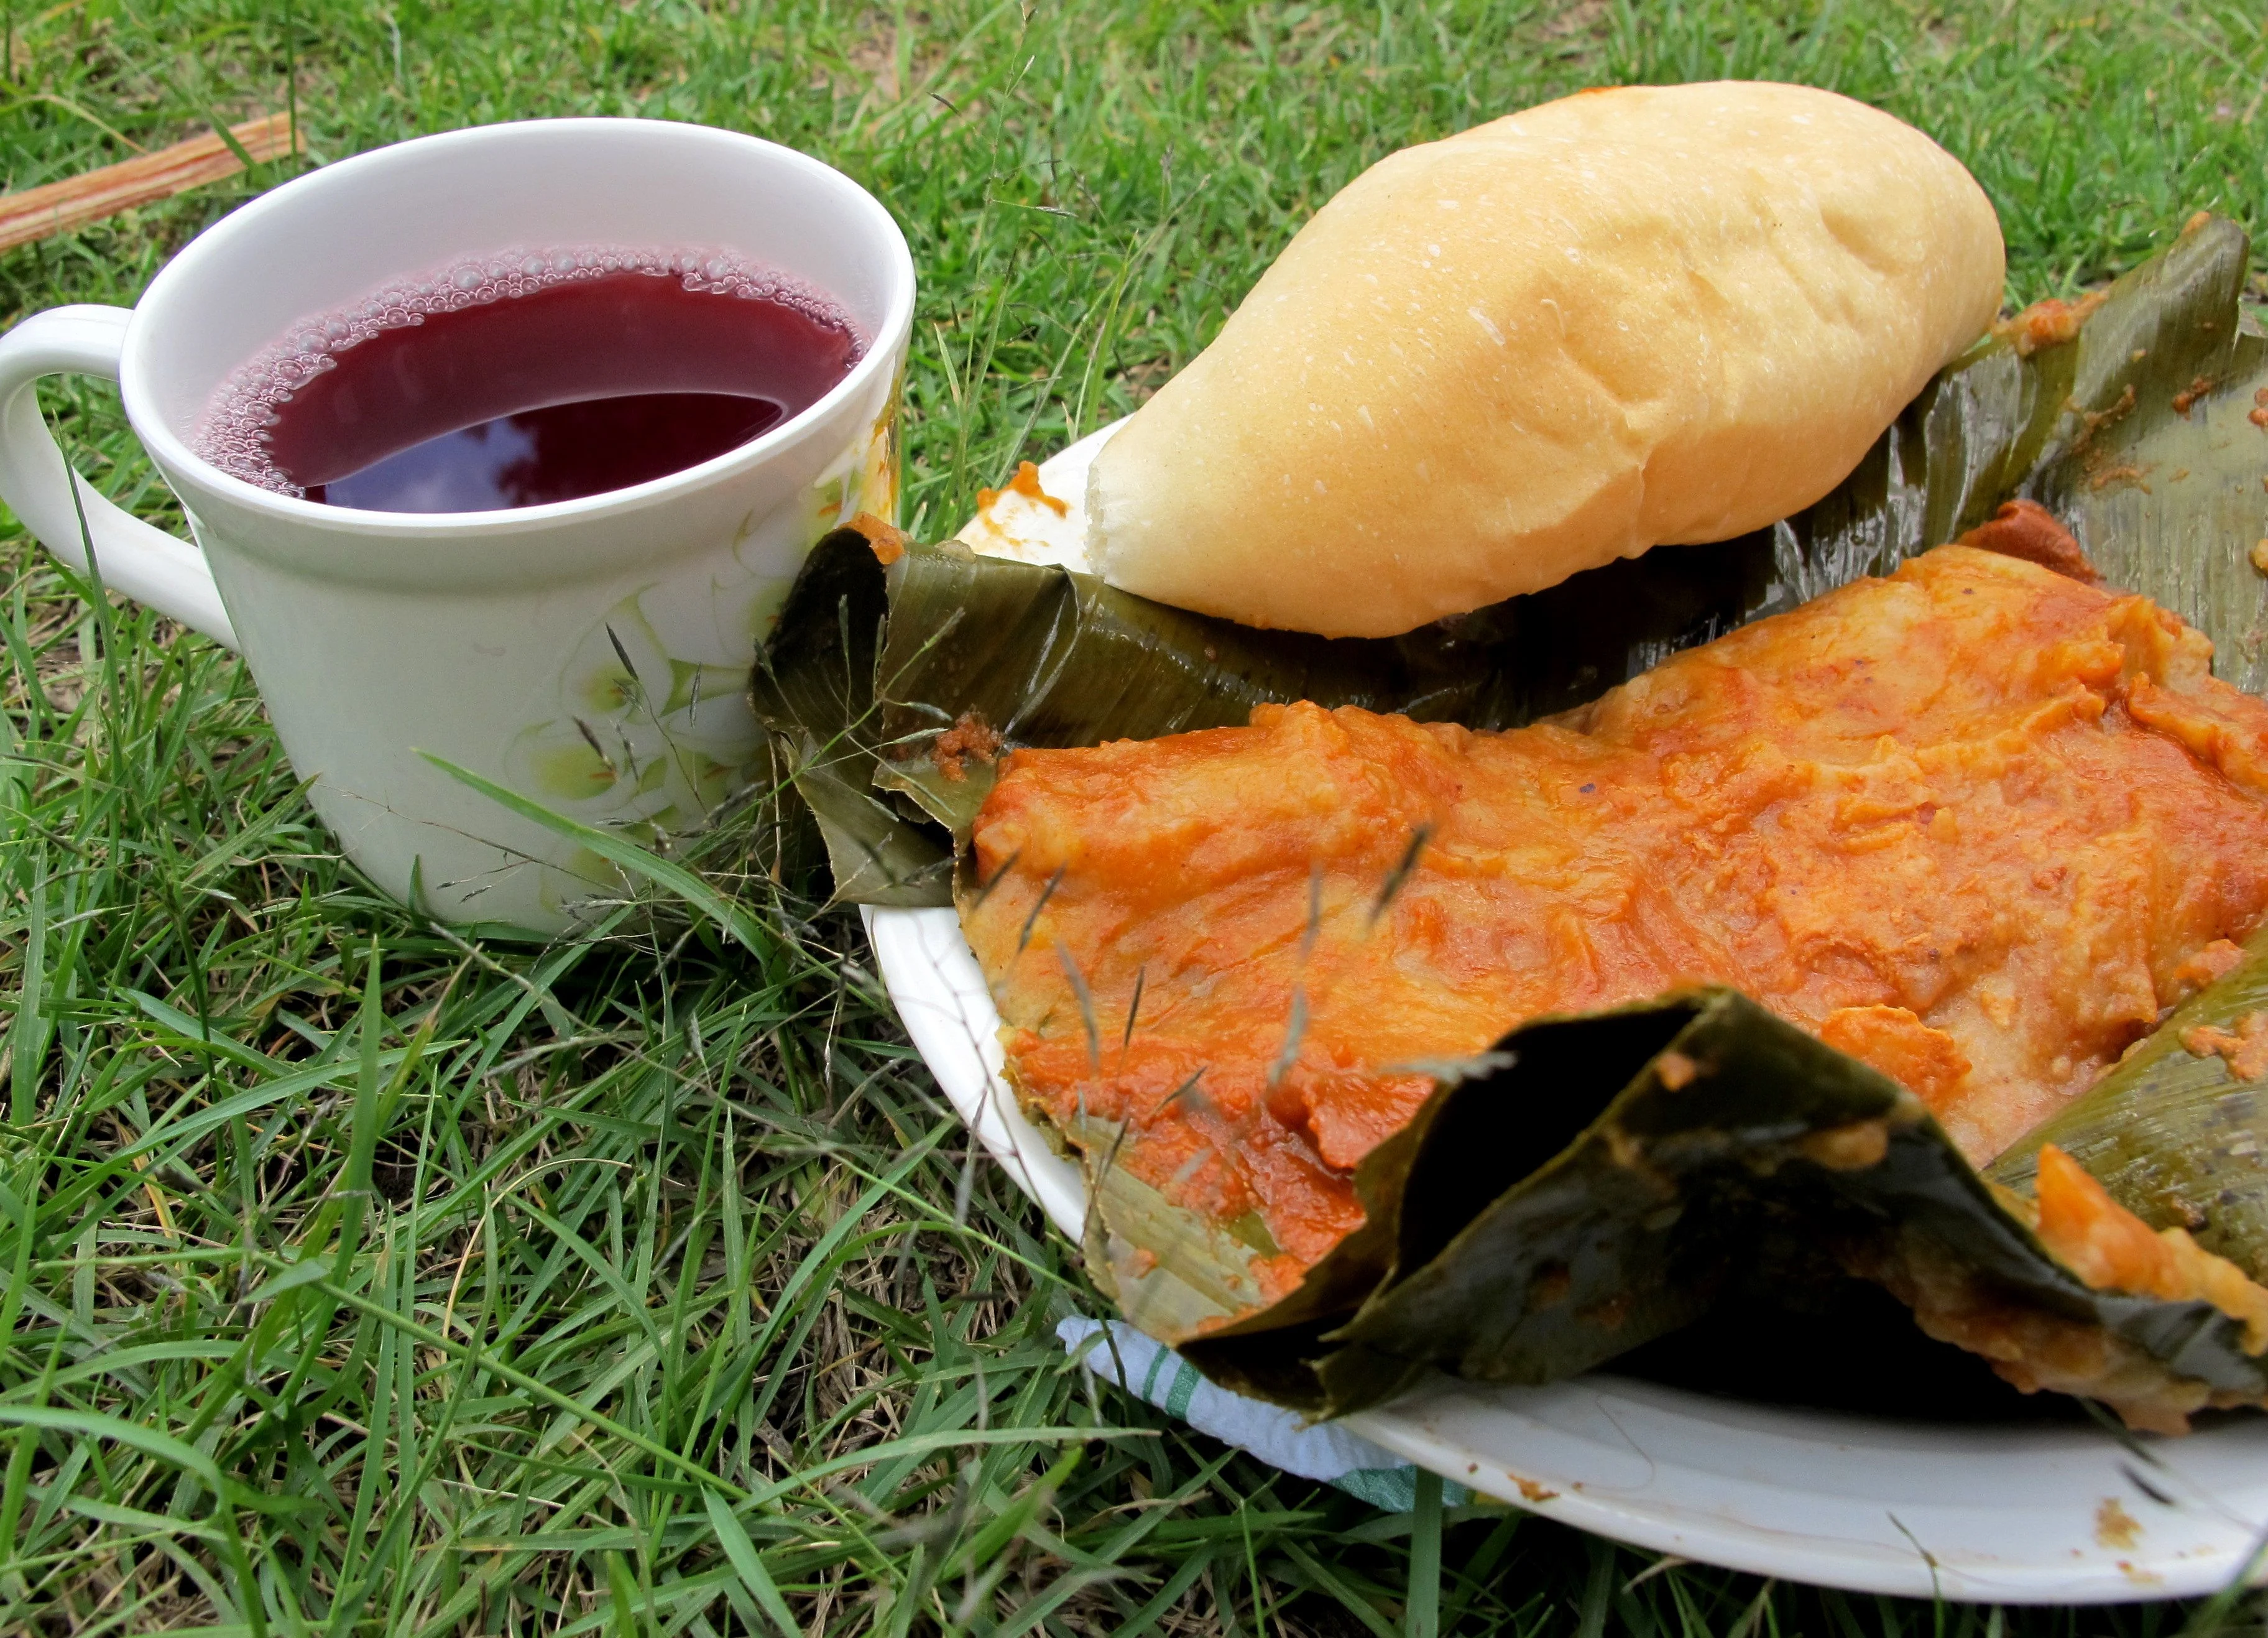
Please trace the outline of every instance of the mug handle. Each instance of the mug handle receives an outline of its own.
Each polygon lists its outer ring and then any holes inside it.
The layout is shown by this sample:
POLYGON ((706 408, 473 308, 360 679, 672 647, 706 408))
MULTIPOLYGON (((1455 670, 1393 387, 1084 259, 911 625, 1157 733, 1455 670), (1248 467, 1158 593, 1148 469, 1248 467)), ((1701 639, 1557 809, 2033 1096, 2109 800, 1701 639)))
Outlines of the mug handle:
POLYGON ((66 463, 40 416, 34 383, 42 376, 71 372, 117 380, 131 310, 100 305, 72 305, 44 311, 24 320, 0 338, 0 497, 47 549, 72 568, 235 651, 239 646, 204 555, 194 545, 136 518, 101 495, 66 463))

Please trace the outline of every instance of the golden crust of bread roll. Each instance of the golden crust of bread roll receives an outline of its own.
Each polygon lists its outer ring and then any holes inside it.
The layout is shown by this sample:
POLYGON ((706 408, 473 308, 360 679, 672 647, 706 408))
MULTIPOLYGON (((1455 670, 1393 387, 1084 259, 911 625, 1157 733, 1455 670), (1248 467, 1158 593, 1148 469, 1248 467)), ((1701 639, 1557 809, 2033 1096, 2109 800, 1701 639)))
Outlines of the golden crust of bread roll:
POLYGON ((1113 584, 1154 599, 1250 623, 1339 635, 1385 636, 1531 590, 1660 543, 1726 540, 1803 508, 1832 489, 1925 382, 1988 327, 2000 303, 2005 255, 1993 207, 1960 162, 1896 118, 1827 91, 1777 84, 1724 83, 1587 92, 1388 157, 1339 193, 1300 232, 1206 350, 1121 428, 1093 465, 1086 498, 1089 559, 1113 584))

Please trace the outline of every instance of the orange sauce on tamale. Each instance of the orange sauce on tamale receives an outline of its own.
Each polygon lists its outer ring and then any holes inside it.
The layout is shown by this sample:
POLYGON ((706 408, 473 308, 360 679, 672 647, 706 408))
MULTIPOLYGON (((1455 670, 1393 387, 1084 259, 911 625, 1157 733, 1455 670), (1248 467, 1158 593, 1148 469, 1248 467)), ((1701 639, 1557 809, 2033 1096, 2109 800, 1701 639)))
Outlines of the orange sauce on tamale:
POLYGON ((1013 751, 974 828, 976 877, 962 918, 1002 1013, 1009 1067, 1022 1096, 1064 1130, 1126 1127, 1111 1162, 1216 1221, 1263 1224, 1278 1253, 1260 1270, 1271 1297, 1360 1221, 1351 1169, 1428 1095, 1428 1063, 1476 1053, 1528 1018, 1634 1000, 1690 980, 1726 982, 1911 1087, 1973 1159, 1984 1160, 2096 1079, 2178 996, 2200 950, 2250 933, 2268 912, 2268 705, 2212 678, 2209 642, 2157 606, 2003 556, 1952 546, 1683 654, 1569 716, 1501 734, 1308 705, 1260 707, 1248 726, 1077 749, 1013 751))

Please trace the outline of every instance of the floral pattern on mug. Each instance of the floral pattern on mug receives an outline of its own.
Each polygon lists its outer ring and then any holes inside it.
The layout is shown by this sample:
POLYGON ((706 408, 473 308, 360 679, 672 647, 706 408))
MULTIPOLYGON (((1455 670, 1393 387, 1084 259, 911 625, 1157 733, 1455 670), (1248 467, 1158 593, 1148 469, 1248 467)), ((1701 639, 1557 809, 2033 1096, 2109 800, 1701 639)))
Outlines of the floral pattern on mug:
POLYGON ((900 482, 896 423, 902 377, 902 368, 886 409, 876 417, 865 443, 849 447, 825 470, 813 486, 813 509, 806 549, 863 512, 893 523, 896 521, 900 482))
MULTIPOLYGON (((895 521, 899 484, 895 393, 867 435, 828 465, 799 503, 740 528, 728 570, 649 584, 619 600, 570 653, 558 673, 550 716, 521 728, 505 754, 507 778, 516 788, 569 817, 617 831, 644 846, 666 851, 672 838, 698 830, 722 802, 750 782, 762 736, 746 700, 747 675, 757 643, 770 633, 803 557, 819 539, 863 511, 895 521)), ((566 913, 593 897, 621 894, 628 885, 621 869, 585 848, 543 871, 542 897, 549 907, 566 913)))

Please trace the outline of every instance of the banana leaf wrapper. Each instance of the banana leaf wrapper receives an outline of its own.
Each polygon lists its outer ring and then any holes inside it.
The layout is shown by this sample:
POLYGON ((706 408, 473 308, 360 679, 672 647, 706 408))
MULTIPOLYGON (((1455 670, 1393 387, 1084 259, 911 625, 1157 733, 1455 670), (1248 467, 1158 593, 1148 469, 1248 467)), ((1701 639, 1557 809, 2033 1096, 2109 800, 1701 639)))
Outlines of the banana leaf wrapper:
POLYGON ((822 539, 806 563, 751 679, 755 710, 788 752, 794 786, 820 823, 839 901, 909 907, 951 904, 951 849, 990 788, 990 745, 1073 746, 1244 722, 1254 704, 1307 699, 1501 729, 1584 703, 1667 657, 1963 535, 2019 497, 2042 503, 2071 530, 2108 582, 2150 595, 2215 641, 2219 675, 2255 693, 2268 690, 2268 582, 2247 555, 2262 533, 2268 461, 2268 347, 2240 306, 2250 248, 2241 227, 2208 218, 2115 284, 2072 341, 2023 353, 2007 339, 1987 339, 1933 380, 1837 489, 1801 514, 1729 542, 1660 549, 1577 576, 1562 586, 1389 639, 1330 639, 1245 627, 1136 598, 1082 573, 977 556, 955 542, 909 546, 886 568, 864 536, 846 528, 822 539), (978 754, 933 753, 960 724, 978 754))
MULTIPOLYGON (((1443 1083, 1408 1127, 1372 1153, 1357 1177, 1371 1223, 1334 1251, 1311 1287, 1370 1289, 1351 1313, 1309 1315, 1285 1325, 1270 1313, 1182 1346, 1216 1380, 1317 1415, 1358 1409, 1389 1396, 1429 1366, 1476 1380, 1540 1384, 1585 1370, 1690 1323, 1756 1272, 1816 1283, 1854 1273, 1886 1285, 1915 1309, 1926 1330, 2029 1369, 2030 1383, 2103 1398, 2143 1426, 2172 1425, 2206 1404, 2257 1401, 2268 1392, 2268 1361, 2246 1353, 2243 1326, 2211 1305, 2095 1291, 2055 1259, 1909 1092, 1731 990, 1709 986, 1594 1015, 1535 1021, 1506 1037, 1472 1074, 1443 1083)), ((1144 1295, 1118 1280, 1119 1297, 1141 1314, 1144 1295)))
POLYGON ((2258 1277, 2268 1265, 2268 931, 2253 939, 2241 963, 2176 1008, 2163 1025, 2082 1096, 1997 1158, 1986 1171, 1994 1180, 2027 1193, 2033 1188, 2041 1146, 2053 1142, 2102 1183, 2114 1199, 2155 1228, 2183 1228, 2205 1247, 2258 1277))
POLYGON ((1130 596, 1086 574, 977 556, 958 542, 908 545, 886 568, 865 536, 847 528, 821 539, 800 572, 752 677, 752 697, 761 721, 792 748, 793 781, 826 836, 837 901, 899 906, 951 904, 952 850, 991 787, 991 756, 937 750, 955 724, 967 723, 983 744, 1079 745, 1241 723, 1259 703, 1308 698, 1432 719, 1489 720, 1497 666, 1510 651, 1500 609, 1395 639, 1364 641, 1263 631, 1130 596))

